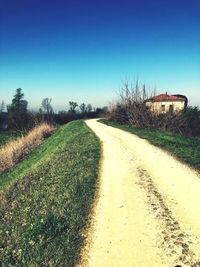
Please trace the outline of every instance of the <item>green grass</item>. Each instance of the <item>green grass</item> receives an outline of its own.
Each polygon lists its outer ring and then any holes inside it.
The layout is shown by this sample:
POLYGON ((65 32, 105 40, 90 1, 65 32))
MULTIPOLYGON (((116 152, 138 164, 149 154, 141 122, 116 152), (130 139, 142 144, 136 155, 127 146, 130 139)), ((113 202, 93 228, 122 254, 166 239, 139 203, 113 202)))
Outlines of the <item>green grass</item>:
POLYGON ((100 142, 85 124, 84 121, 74 121, 58 129, 56 133, 44 141, 42 145, 29 155, 27 159, 20 163, 14 168, 0 177, 3 181, 1 186, 0 199, 0 261, 2 267, 14 267, 59 266, 75 266, 79 257, 79 253, 84 240, 83 231, 87 224, 96 189, 98 170, 100 155, 100 142))
POLYGON ((144 129, 132 127, 120 124, 116 122, 103 119, 99 120, 99 121, 107 125, 115 127, 132 133, 137 135, 142 138, 146 139, 155 145, 163 148, 170 152, 174 155, 179 159, 193 167, 197 168, 199 171, 200 167, 200 138, 194 138, 165 132, 161 132, 157 130, 151 129, 144 129))
POLYGON ((4 145, 5 143, 11 140, 15 139, 20 136, 22 135, 19 133, 4 132, 0 132, 0 146, 4 145))

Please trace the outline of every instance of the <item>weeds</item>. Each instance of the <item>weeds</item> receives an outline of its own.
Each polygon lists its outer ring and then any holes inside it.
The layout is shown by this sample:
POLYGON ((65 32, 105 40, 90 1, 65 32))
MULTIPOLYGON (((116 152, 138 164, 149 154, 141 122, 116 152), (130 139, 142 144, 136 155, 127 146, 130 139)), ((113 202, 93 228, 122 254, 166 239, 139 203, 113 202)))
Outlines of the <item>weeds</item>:
POLYGON ((45 123, 44 123, 40 125, 31 130, 28 134, 22 137, 20 137, 15 140, 8 142, 3 146, 0 149, 0 174, 6 170, 7 170, 23 159, 32 150, 39 145, 40 145, 44 138, 50 135, 54 131, 54 127, 51 126, 45 123))

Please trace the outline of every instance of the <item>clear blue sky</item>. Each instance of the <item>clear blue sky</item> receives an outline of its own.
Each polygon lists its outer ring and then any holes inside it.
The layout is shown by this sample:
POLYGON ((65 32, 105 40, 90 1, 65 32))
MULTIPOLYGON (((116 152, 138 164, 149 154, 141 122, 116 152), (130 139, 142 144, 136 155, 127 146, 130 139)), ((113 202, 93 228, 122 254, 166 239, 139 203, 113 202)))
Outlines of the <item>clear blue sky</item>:
POLYGON ((115 99, 123 78, 128 77, 133 80, 138 77, 151 88, 157 87, 158 92, 180 93, 188 96, 192 105, 200 105, 200 0, 136 0, 123 0, 119 1, 115 0, 31 0, 0 0, 0 101, 5 100, 7 104, 11 101, 17 87, 21 87, 29 103, 29 107, 39 107, 43 97, 51 97, 53 106, 56 110, 63 109, 70 100, 89 103, 95 106, 102 106, 115 99))

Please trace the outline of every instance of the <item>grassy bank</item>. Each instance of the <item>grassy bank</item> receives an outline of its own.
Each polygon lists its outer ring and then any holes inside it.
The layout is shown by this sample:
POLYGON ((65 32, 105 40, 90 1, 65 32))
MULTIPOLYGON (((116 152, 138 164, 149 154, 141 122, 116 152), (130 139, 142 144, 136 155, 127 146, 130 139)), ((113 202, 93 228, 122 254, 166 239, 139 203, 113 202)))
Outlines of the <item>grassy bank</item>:
POLYGON ((4 182, 1 187, 0 198, 0 233, 1 237, 0 260, 2 267, 13 266, 28 266, 32 267, 39 266, 75 266, 79 256, 79 251, 83 242, 83 229, 85 228, 95 191, 98 172, 98 166, 100 155, 100 145, 98 140, 95 136, 88 128, 83 121, 77 121, 61 127, 57 132, 42 143, 41 146, 31 153, 26 160, 18 164, 11 170, 0 177, 4 182))
POLYGON ((155 145, 163 148, 167 150, 173 154, 179 159, 192 166, 198 169, 200 169, 200 138, 197 138, 187 137, 175 134, 163 132, 157 131, 159 130, 149 129, 144 129, 131 127, 117 123, 117 122, 105 120, 105 119, 98 120, 108 126, 112 126, 129 132, 137 135, 142 138, 146 139, 155 145))
POLYGON ((31 130, 24 136, 22 136, 16 139, 17 140, 12 140, 8 142, 0 148, 0 174, 17 164, 18 162, 23 160, 31 151, 42 143, 44 139, 45 138, 49 136, 55 131, 54 127, 46 123, 42 123, 42 124, 37 126, 31 130))

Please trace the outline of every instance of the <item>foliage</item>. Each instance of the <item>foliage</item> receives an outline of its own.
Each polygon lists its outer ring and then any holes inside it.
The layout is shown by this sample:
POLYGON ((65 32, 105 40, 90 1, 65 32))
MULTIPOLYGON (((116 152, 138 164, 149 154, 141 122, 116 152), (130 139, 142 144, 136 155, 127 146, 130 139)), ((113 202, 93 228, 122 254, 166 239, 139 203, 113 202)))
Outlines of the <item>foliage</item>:
POLYGON ((87 104, 83 103, 82 104, 81 103, 79 107, 82 114, 86 114, 87 110, 86 105, 87 104))
POLYGON ((5 175, 0 176, 0 179, 4 179, 4 183, 0 196, 0 226, 1 240, 0 259, 2 267, 6 267, 48 266, 55 267, 59 266, 66 267, 71 267, 76 265, 84 238, 83 231, 87 223, 89 214, 93 200, 95 191, 98 172, 98 164, 100 156, 100 146, 99 142, 95 136, 82 121, 76 121, 59 128, 57 132, 42 143, 40 147, 31 153, 26 159, 5 175))
POLYGON ((92 112, 92 105, 90 104, 88 104, 86 108, 86 109, 88 113, 92 112))
POLYGON ((10 128, 13 128, 17 130, 24 130, 25 127, 28 120, 27 109, 28 103, 25 99, 24 101, 24 95, 21 88, 17 88, 19 89, 16 89, 16 93, 13 98, 11 104, 7 106, 9 118, 9 124, 10 128))
POLYGON ((198 107, 187 107, 186 111, 185 112, 182 116, 184 121, 184 125, 182 131, 188 135, 193 136, 199 136, 200 138, 200 111, 198 107))
POLYGON ((78 103, 74 101, 69 101, 69 105, 70 107, 68 111, 64 110, 59 111, 58 113, 54 113, 52 105, 52 98, 44 98, 42 101, 41 106, 37 112, 32 110, 32 111, 26 109, 28 104, 26 100, 24 100, 24 95, 21 88, 18 88, 12 100, 12 104, 8 105, 8 112, 1 112, 1 106, 4 110, 4 101, 0 107, 0 129, 3 130, 21 131, 24 132, 30 130, 37 125, 46 122, 52 124, 57 124, 61 125, 69 122, 75 120, 83 119, 88 118, 95 118, 100 116, 106 111, 106 107, 102 108, 98 108, 94 109, 91 104, 80 103, 82 104, 78 105, 78 103), (80 111, 76 108, 79 107, 80 111))
POLYGON ((69 105, 70 107, 69 112, 73 114, 74 113, 76 113, 76 109, 78 106, 77 102, 71 101, 69 101, 69 105))
POLYGON ((175 134, 167 132, 162 132, 155 129, 150 129, 131 127, 116 122, 103 119, 99 121, 107 125, 115 127, 132 133, 137 135, 142 138, 144 138, 151 142, 153 144, 157 146, 159 146, 171 152, 178 158, 190 165, 196 168, 200 169, 200 138, 182 136, 182 135, 175 134))
POLYGON ((4 145, 8 142, 12 140, 16 139, 16 138, 21 136, 21 134, 17 132, 0 132, 0 148, 3 144, 4 145))
MULTIPOLYGON (((130 85, 128 82, 125 82, 121 90, 120 95, 120 100, 115 104, 111 106, 107 114, 107 118, 127 125, 139 128, 157 129, 161 131, 171 132, 174 133, 191 136, 200 136, 200 110, 196 107, 185 107, 185 109, 179 112, 173 112, 175 113, 168 112, 164 114, 160 114, 152 112, 146 105, 146 101, 148 98, 145 85, 140 88, 137 81, 135 86, 130 85)), ((156 93, 155 92, 150 94, 151 96, 156 93)))

